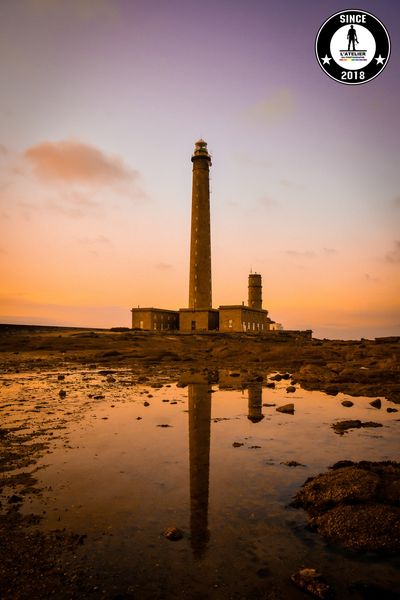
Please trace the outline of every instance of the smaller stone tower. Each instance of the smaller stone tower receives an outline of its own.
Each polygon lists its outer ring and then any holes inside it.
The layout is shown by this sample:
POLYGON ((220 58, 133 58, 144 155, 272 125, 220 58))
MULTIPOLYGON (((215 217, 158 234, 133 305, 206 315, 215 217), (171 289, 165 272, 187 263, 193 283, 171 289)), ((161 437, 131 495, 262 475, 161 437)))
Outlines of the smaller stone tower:
POLYGON ((251 273, 248 277, 248 305, 250 308, 262 310, 262 279, 261 274, 251 273))

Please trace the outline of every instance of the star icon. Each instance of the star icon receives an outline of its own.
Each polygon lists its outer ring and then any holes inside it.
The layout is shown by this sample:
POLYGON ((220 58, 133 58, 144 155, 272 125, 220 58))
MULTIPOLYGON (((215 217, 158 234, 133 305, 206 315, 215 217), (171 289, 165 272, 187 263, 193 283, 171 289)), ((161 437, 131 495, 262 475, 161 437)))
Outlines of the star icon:
POLYGON ((383 65, 385 58, 382 57, 380 53, 379 57, 375 58, 376 62, 377 60, 377 65, 381 64, 382 65, 383 65))
POLYGON ((329 65, 330 64, 330 60, 332 60, 332 57, 328 57, 327 53, 324 58, 321 57, 321 61, 322 60, 324 65, 327 64, 329 65))

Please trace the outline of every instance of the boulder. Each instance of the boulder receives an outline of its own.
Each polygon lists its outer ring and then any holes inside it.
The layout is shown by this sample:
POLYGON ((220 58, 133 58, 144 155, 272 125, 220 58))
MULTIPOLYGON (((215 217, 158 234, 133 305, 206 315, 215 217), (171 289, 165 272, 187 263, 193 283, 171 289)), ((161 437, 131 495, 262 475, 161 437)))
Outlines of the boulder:
POLYGON ((287 414, 294 414, 294 404, 292 403, 288 403, 290 404, 283 405, 279 407, 276 408, 276 411, 287 414))
POLYGON ((382 404, 380 399, 376 399, 372 401, 369 404, 373 407, 377 409, 381 409, 382 404))

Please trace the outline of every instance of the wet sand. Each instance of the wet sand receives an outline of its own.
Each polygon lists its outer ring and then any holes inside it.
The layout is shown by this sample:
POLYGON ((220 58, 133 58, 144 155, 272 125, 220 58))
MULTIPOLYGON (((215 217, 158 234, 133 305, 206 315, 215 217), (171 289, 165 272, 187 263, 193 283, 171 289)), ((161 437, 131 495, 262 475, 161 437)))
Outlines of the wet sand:
MULTIPOLYGON (((396 340, 350 342, 309 340, 299 337, 202 334, 194 335, 28 328, 3 328, 0 332, 0 365, 3 382, 3 424, 0 429, 0 442, 2 450, 1 509, 0 590, 2 598, 166 598, 302 598, 304 593, 282 582, 283 573, 276 564, 273 568, 255 562, 255 579, 242 586, 243 577, 227 586, 216 575, 213 587, 197 577, 192 583, 188 574, 194 566, 180 571, 168 566, 168 561, 188 566, 180 542, 166 542, 162 567, 156 567, 157 556, 139 535, 137 553, 144 554, 141 568, 133 557, 130 562, 138 569, 137 581, 148 581, 146 589, 114 584, 115 575, 119 568, 122 582, 130 563, 126 556, 107 570, 107 564, 101 564, 104 539, 118 538, 121 543, 109 542, 121 551, 125 537, 101 527, 82 526, 90 517, 79 517, 81 498, 67 517, 57 508, 52 515, 40 514, 45 499, 62 495, 49 488, 56 487, 54 466, 57 462, 63 470, 64 452, 79 445, 78 436, 82 423, 89 423, 88 415, 95 419, 96 427, 107 427, 114 415, 121 415, 113 424, 115 435, 122 434, 127 417, 122 410, 133 393, 140 411, 129 416, 144 424, 156 400, 162 409, 161 389, 169 407, 185 418, 187 388, 183 387, 190 381, 205 385, 207 389, 247 389, 258 385, 271 395, 264 403, 265 420, 277 418, 276 407, 270 407, 275 394, 281 404, 282 397, 298 406, 299 390, 325 390, 334 400, 336 408, 326 410, 327 432, 332 421, 366 417, 340 405, 347 393, 356 406, 360 396, 360 410, 368 407, 371 421, 379 411, 369 406, 368 398, 383 400, 380 415, 385 415, 384 423, 394 427, 398 417, 395 411, 400 399, 399 344, 396 340), (282 373, 283 379, 267 378, 273 372, 282 373), (296 392, 285 391, 292 384, 296 392)), ((307 459, 307 468, 326 468, 338 459, 398 460, 398 454, 381 456, 379 449, 370 456, 357 455, 357 441, 368 435, 372 444, 383 432, 350 430, 343 435, 347 454, 338 456, 328 445, 314 466, 307 459)), ((262 438, 246 440, 239 430, 231 442, 240 444, 229 452, 257 452, 263 445, 262 438)), ((299 474, 304 458, 300 449, 307 444, 299 440, 295 452, 279 453, 282 462, 301 462, 299 467, 279 466, 299 474)), ((257 394, 248 396, 249 424, 258 426, 260 408, 257 394)), ((172 432, 178 424, 160 416, 153 424, 158 432, 172 432)), ((371 592, 370 588, 354 588, 348 598, 367 598, 371 592)), ((129 469, 125 462, 112 485, 117 488, 129 469)), ((229 409, 212 415, 222 428, 229 409)), ((299 488, 309 472, 290 477, 299 488)), ((169 481, 172 487, 180 485, 176 472, 172 470, 169 481)), ((236 557, 238 574, 246 560, 241 561, 239 550, 236 557)), ((174 450, 180 447, 180 438, 174 438, 174 450)), ((165 526, 174 525, 174 519, 165 519, 165 526)), ((122 512, 126 516, 133 507, 128 505, 122 512)), ((340 438, 332 429, 332 441, 340 438)), ((236 423, 230 415, 229 427, 236 423)), ((292 415, 282 415, 282 419, 291 419, 292 415)), ((86 444, 90 431, 83 435, 86 444)), ((321 546, 321 556, 327 551, 321 546)), ((95 498, 102 494, 96 489, 95 498)))

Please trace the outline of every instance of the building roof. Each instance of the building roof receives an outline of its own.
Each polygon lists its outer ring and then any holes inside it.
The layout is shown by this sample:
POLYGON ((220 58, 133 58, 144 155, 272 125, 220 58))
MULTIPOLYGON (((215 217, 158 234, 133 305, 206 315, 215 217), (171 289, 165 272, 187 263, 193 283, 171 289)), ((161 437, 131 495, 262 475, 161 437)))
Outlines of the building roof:
POLYGON ((164 309, 152 307, 136 307, 138 308, 133 308, 132 307, 131 312, 146 312, 144 311, 152 312, 156 312, 169 313, 178 314, 178 310, 164 309))

